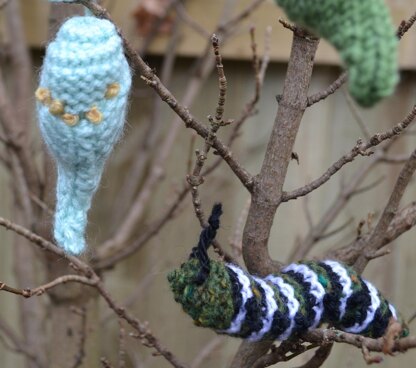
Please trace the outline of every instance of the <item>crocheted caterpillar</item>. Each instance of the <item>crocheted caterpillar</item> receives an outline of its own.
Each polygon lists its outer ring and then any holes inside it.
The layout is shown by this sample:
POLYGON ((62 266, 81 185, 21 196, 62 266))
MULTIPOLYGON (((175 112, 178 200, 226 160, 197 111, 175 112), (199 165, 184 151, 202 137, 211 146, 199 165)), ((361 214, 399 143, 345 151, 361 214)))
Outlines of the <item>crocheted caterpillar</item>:
MULTIPOLYGON (((321 262, 308 261, 292 264, 284 268, 281 273, 270 275, 263 279, 249 274, 237 266, 208 259, 207 248, 215 237, 221 213, 221 205, 215 205, 209 221, 209 226, 203 230, 197 247, 193 248, 190 259, 167 276, 176 301, 181 304, 185 312, 192 317, 196 325, 213 329, 218 333, 253 340, 272 339, 285 340, 326 322, 341 330, 376 338, 384 334, 391 318, 399 319, 395 309, 372 284, 362 278, 350 268, 338 262, 329 260, 321 262)), ((402 335, 407 335, 407 329, 404 325, 402 335)))
POLYGON ((124 124, 128 95, 131 84, 131 72, 123 51, 122 41, 115 27, 111 22, 91 16, 72 17, 61 26, 54 41, 48 45, 40 78, 40 85, 36 92, 38 119, 43 138, 51 154, 56 161, 58 174, 56 194, 57 200, 54 228, 54 236, 58 244, 67 252, 73 254, 80 254, 86 247, 84 236, 87 220, 87 213, 90 207, 92 198, 99 184, 105 162, 122 132, 124 124))
POLYGON ((398 42, 389 12, 384 0, 319 0, 275 0, 277 4, 284 9, 288 17, 293 21, 309 29, 317 35, 326 39, 336 48, 347 67, 349 75, 349 89, 351 94, 360 105, 370 107, 382 98, 392 94, 399 79, 398 72, 398 42))

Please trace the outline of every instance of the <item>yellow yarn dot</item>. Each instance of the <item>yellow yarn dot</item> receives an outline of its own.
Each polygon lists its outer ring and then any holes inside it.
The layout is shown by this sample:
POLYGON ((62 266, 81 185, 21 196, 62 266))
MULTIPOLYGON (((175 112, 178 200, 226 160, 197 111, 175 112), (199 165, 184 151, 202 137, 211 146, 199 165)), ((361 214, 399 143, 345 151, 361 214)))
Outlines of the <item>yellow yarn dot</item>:
POLYGON ((60 115, 64 114, 64 104, 59 100, 52 100, 52 101, 49 106, 49 112, 54 115, 60 115))
POLYGON ((105 98, 110 99, 118 95, 120 91, 120 87, 119 83, 112 83, 107 86, 107 89, 105 94, 105 98))
POLYGON ((45 105, 49 105, 51 102, 52 101, 51 94, 50 90, 46 88, 40 87, 35 91, 35 96, 39 101, 40 102, 45 105))
POLYGON ((252 289, 253 293, 257 299, 261 299, 262 297, 262 295, 258 289, 254 287, 250 288, 252 289))
POLYGON ((65 113, 67 114, 62 115, 62 120, 65 121, 63 122, 69 126, 75 126, 79 121, 79 119, 78 115, 76 115, 65 113))
POLYGON ((86 117, 91 123, 95 124, 99 124, 101 121, 102 123, 103 115, 96 106, 94 106, 86 113, 86 117))

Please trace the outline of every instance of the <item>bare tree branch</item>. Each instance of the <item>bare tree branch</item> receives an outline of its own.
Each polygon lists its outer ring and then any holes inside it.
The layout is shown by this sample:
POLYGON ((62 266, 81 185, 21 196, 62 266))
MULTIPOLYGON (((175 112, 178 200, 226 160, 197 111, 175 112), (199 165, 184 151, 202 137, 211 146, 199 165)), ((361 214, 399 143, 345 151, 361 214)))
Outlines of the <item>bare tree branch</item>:
POLYGON ((113 368, 113 365, 109 362, 107 358, 103 357, 100 360, 103 368, 113 368))
POLYGON ((309 97, 308 96, 308 101, 307 103, 308 107, 309 107, 325 99, 329 96, 333 94, 347 81, 348 77, 348 76, 347 72, 343 72, 328 88, 309 97))
MULTIPOLYGON (((164 86, 154 72, 134 50, 129 43, 120 32, 120 36, 123 38, 125 51, 131 66, 139 71, 147 84, 156 91, 162 100, 167 103, 170 108, 181 118, 187 128, 194 129, 202 138, 207 138, 209 134, 209 130, 200 122, 196 120, 185 106, 181 105, 168 89, 164 86)), ((252 176, 236 161, 228 147, 223 144, 217 137, 213 141, 213 146, 219 154, 229 166, 246 188, 250 189, 252 182, 252 176)), ((106 10, 97 4, 86 0, 78 0, 77 2, 87 7, 98 17, 107 19, 111 21, 110 16, 106 10)), ((256 3, 260 3, 264 0, 257 0, 256 3)))
POLYGON ((397 35, 400 40, 410 29, 414 24, 416 21, 416 13, 415 13, 407 20, 403 20, 399 26, 397 31, 397 35))
POLYGON ((65 284, 71 282, 75 282, 91 286, 97 285, 98 279, 91 279, 83 276, 75 275, 65 275, 54 280, 46 284, 40 286, 33 289, 28 288, 24 289, 19 289, 9 286, 2 282, 0 282, 0 291, 3 291, 19 295, 25 298, 29 298, 35 296, 40 296, 49 290, 59 285, 65 284))
POLYGON ((79 346, 79 350, 75 358, 75 362, 74 363, 73 368, 77 368, 81 366, 82 366, 86 353, 85 349, 87 330, 87 312, 85 307, 81 308, 72 307, 72 312, 80 316, 81 318, 81 323, 82 327, 80 333, 79 346))
MULTIPOLYGON (((282 189, 285 181, 287 170, 292 157, 293 147, 303 114, 307 106, 307 94, 311 78, 314 58, 319 41, 312 37, 301 37, 294 32, 291 53, 282 96, 272 132, 269 141, 263 163, 259 174, 254 178, 251 203, 243 235, 243 257, 249 272, 260 275, 266 275, 280 270, 281 264, 271 260, 267 247, 274 216, 281 202, 283 193, 282 189)), ((251 344, 247 342, 243 342, 233 360, 230 368, 245 368, 251 367, 258 357, 264 354, 264 350, 270 346, 270 342, 262 344, 251 344)))
POLYGON ((332 350, 333 344, 329 343, 321 346, 317 349, 313 357, 307 362, 303 365, 297 368, 318 368, 322 366, 325 362, 329 356, 332 350))
MULTIPOLYGON (((22 354, 32 361, 38 368, 46 368, 46 362, 38 356, 22 341, 5 321, 0 319, 0 333, 1 331, 0 337, 5 336, 13 345, 11 349, 17 353, 22 354)), ((6 343, 5 341, 2 342, 6 343)))
POLYGON ((216 336, 209 342, 203 348, 194 359, 191 364, 191 368, 199 368, 202 364, 204 361, 208 360, 210 356, 212 356, 221 345, 223 342, 224 344, 224 338, 220 336, 216 336))
POLYGON ((346 164, 353 161, 358 156, 368 156, 374 153, 368 150, 387 140, 391 139, 400 134, 413 122, 416 116, 416 105, 414 105, 410 113, 405 118, 405 119, 386 132, 374 134, 368 141, 364 142, 362 140, 358 140, 357 144, 353 147, 351 151, 343 156, 336 162, 320 177, 309 184, 303 187, 285 194, 284 192, 282 201, 288 201, 305 195, 320 187, 325 183, 346 164))
POLYGON ((354 266, 359 272, 362 272, 374 253, 384 246, 385 238, 389 227, 397 213, 400 202, 411 179, 416 169, 416 149, 411 155, 409 159, 404 166, 401 171, 395 185, 389 200, 383 211, 383 212, 378 222, 369 238, 367 243, 363 249, 362 253, 356 262, 354 266))
POLYGON ((28 239, 33 243, 45 250, 68 260, 73 267, 84 274, 86 276, 70 275, 64 276, 33 290, 29 291, 22 289, 11 288, 3 284, 3 290, 11 292, 26 297, 30 297, 51 289, 60 284, 67 282, 75 282, 94 287, 104 299, 109 307, 114 311, 119 318, 123 319, 132 327, 136 330, 141 341, 148 347, 156 349, 167 361, 177 368, 184 368, 185 366, 168 350, 159 341, 151 332, 148 327, 123 308, 117 304, 105 288, 98 276, 92 268, 77 258, 66 254, 52 243, 22 227, 0 217, 0 225, 5 227, 28 239))
POLYGON ((307 92, 312 72, 314 56, 318 45, 318 40, 308 37, 302 38, 294 34, 292 52, 285 81, 283 93, 260 173, 255 177, 251 203, 243 237, 243 254, 245 262, 250 272, 267 274, 277 270, 268 253, 267 244, 275 212, 282 201, 283 195, 282 191, 296 136, 306 105, 307 92))
MULTIPOLYGON (((379 246, 380 248, 389 244, 416 225, 416 202, 413 202, 399 211, 391 222, 379 246)), ((363 237, 360 237, 353 242, 339 249, 331 250, 319 258, 326 259, 338 259, 350 265, 353 265, 361 254, 365 245, 368 241, 371 234, 369 234, 363 237)))

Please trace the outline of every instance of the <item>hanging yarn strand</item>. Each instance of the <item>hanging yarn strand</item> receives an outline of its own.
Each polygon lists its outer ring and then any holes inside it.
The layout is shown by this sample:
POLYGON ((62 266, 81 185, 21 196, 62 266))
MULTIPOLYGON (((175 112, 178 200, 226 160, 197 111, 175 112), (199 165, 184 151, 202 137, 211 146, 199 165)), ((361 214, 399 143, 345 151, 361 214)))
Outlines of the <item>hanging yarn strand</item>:
MULTIPOLYGON (((213 329, 218 333, 255 341, 266 339, 285 340, 317 327, 324 323, 329 323, 336 328, 348 332, 375 338, 381 337, 385 333, 391 318, 398 320, 403 324, 402 336, 408 335, 408 329, 394 308, 371 283, 361 278, 355 271, 339 262, 331 260, 321 262, 309 261, 291 264, 284 268, 281 273, 261 278, 249 274, 237 266, 209 259, 206 255, 207 246, 202 248, 203 257, 199 257, 201 240, 197 247, 192 250, 190 259, 167 276, 176 301, 182 305, 184 311, 192 317, 196 325, 213 329)), ((219 225, 218 205, 215 205, 212 216, 216 221, 214 228, 218 229, 219 225)), ((215 236, 216 229, 210 234, 215 236)), ((214 239, 210 235, 209 243, 214 239)))
POLYGON ((48 150, 56 161, 57 173, 56 206, 54 228, 54 236, 59 246, 71 254, 80 254, 86 249, 85 232, 87 221, 87 213, 91 205, 92 198, 99 185, 105 163, 113 148, 123 131, 128 97, 131 84, 131 72, 123 51, 123 45, 115 27, 110 21, 90 16, 77 16, 67 20, 58 31, 55 39, 48 45, 40 77, 40 85, 36 92, 38 117, 40 129, 48 150))
POLYGON ((275 0, 276 4, 283 8, 290 20, 308 29, 317 35, 324 38, 336 48, 348 70, 350 93, 359 104, 366 107, 372 106, 384 97, 391 95, 394 91, 399 79, 398 68, 398 41, 390 14, 384 0, 295 0, 275 0))
POLYGON ((214 205, 213 209, 208 221, 208 226, 202 230, 199 240, 198 245, 192 249, 190 259, 194 258, 198 259, 200 266, 200 272, 196 278, 195 282, 199 285, 204 283, 209 274, 210 268, 210 260, 207 252, 209 247, 216 236, 217 231, 220 225, 220 217, 222 214, 222 205, 219 203, 214 205))

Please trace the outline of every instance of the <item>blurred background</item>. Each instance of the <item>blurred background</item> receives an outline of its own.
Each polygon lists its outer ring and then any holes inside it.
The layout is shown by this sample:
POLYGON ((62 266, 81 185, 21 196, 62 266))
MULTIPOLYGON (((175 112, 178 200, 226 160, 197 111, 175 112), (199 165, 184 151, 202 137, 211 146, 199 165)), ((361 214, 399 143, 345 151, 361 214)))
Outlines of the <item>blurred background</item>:
MULTIPOLYGON (((291 45, 291 33, 277 22, 284 14, 270 1, 259 2, 245 18, 230 27, 229 21, 254 2, 246 0, 192 0, 180 2, 165 0, 107 0, 102 2, 126 37, 170 88, 176 97, 201 121, 208 122, 207 116, 215 113, 218 91, 218 83, 208 37, 215 31, 220 37, 224 68, 228 83, 225 118, 238 118, 256 90, 249 28, 254 27, 259 58, 263 57, 267 43, 266 29, 270 27, 270 59, 255 114, 247 120, 233 146, 233 152, 252 174, 259 171, 277 108, 276 96, 281 92, 291 45)), ((202 147, 203 141, 180 123, 172 112, 136 74, 125 134, 111 157, 90 214, 88 242, 90 247, 97 248, 116 233, 138 195, 147 189, 141 215, 136 218, 130 240, 138 238, 174 202, 184 186, 192 150, 202 147), (150 185, 146 180, 153 174, 156 180, 150 185)), ((166 280, 167 273, 186 259, 200 232, 200 226, 192 207, 189 192, 180 203, 174 216, 137 251, 104 273, 104 280, 115 298, 124 304, 142 320, 148 321, 151 329, 182 360, 193 363, 192 368, 224 367, 229 364, 239 344, 237 339, 216 336, 212 331, 197 328, 174 301, 166 280)), ((359 137, 385 130, 402 120, 415 103, 416 89, 416 30, 412 28, 400 43, 401 82, 395 95, 369 110, 360 109, 350 99, 345 88, 307 110, 295 146, 300 161, 290 163, 285 190, 295 189, 318 177, 335 161, 354 146, 359 137)), ((330 248, 345 245, 355 238, 360 221, 369 219, 384 207, 401 166, 385 162, 367 166, 369 157, 360 157, 308 197, 284 204, 276 217, 269 247, 273 257, 283 262, 288 261, 296 244, 305 240, 342 195, 353 178, 364 168, 365 174, 356 189, 365 188, 340 206, 326 232, 342 227, 335 235, 318 239, 308 258, 330 248)), ((413 229, 392 244, 390 255, 372 262, 365 272, 365 277, 373 281, 408 319, 416 312, 416 296, 414 282, 416 275, 416 233, 413 229)), ((200 189, 203 209, 208 212, 215 201, 223 201, 225 212, 219 238, 229 252, 238 257, 241 229, 249 195, 226 165, 222 164, 206 178, 200 189)), ((35 90, 45 48, 56 20, 46 0, 9 0, 17 3, 31 62, 31 90, 35 90)), ((61 351, 64 357, 65 347, 52 341, 50 321, 54 312, 47 295, 28 301, 7 293, 0 293, 0 318, 6 321, 20 340, 26 335, 22 323, 22 303, 30 303, 31 318, 42 321, 37 332, 40 349, 61 351)), ((20 240, 1 228, 0 280, 23 288, 36 286, 45 280, 45 262, 36 251, 27 259, 16 250, 20 240), (28 285, 19 283, 19 273, 26 273, 28 285)), ((89 307, 93 312, 88 327, 87 357, 82 366, 98 368, 101 355, 115 361, 119 350, 119 322, 103 303, 94 299, 89 307)), ((338 77, 342 70, 337 53, 322 40, 318 51, 310 93, 323 90, 338 77)), ((10 28, 7 6, 0 8, 0 63, 9 89, 15 82, 7 52, 16 39, 10 28)), ((126 338, 127 367, 163 368, 169 366, 161 357, 155 357, 135 339, 126 338)), ((365 363, 358 349, 338 344, 324 367, 364 367, 365 363)), ((0 328, 0 367, 27 368, 26 360, 0 328)), ((15 219, 12 196, 13 183, 7 169, 0 165, 0 216, 15 219)), ((416 0, 388 0, 396 26, 416 10, 416 0)), ((25 101, 31 112, 27 128, 31 131, 34 156, 42 162, 42 144, 39 137, 34 109, 34 96, 25 101)), ((386 358, 383 367, 415 367, 416 351, 411 351, 394 358, 386 358)), ((397 155, 409 154, 415 147, 414 131, 394 145, 391 152, 397 155)), ((414 184, 409 187, 403 203, 415 201, 416 188, 414 184)), ((301 365, 311 355, 305 354, 281 367, 301 365)), ((220 133, 226 141, 233 129, 227 126, 220 133)), ((49 227, 52 219, 46 216, 42 226, 49 227)), ((72 12, 78 8, 71 5, 61 5, 72 12)), ((208 165, 216 161, 216 156, 210 155, 208 165)), ((58 260, 47 267, 60 268, 58 260)))

